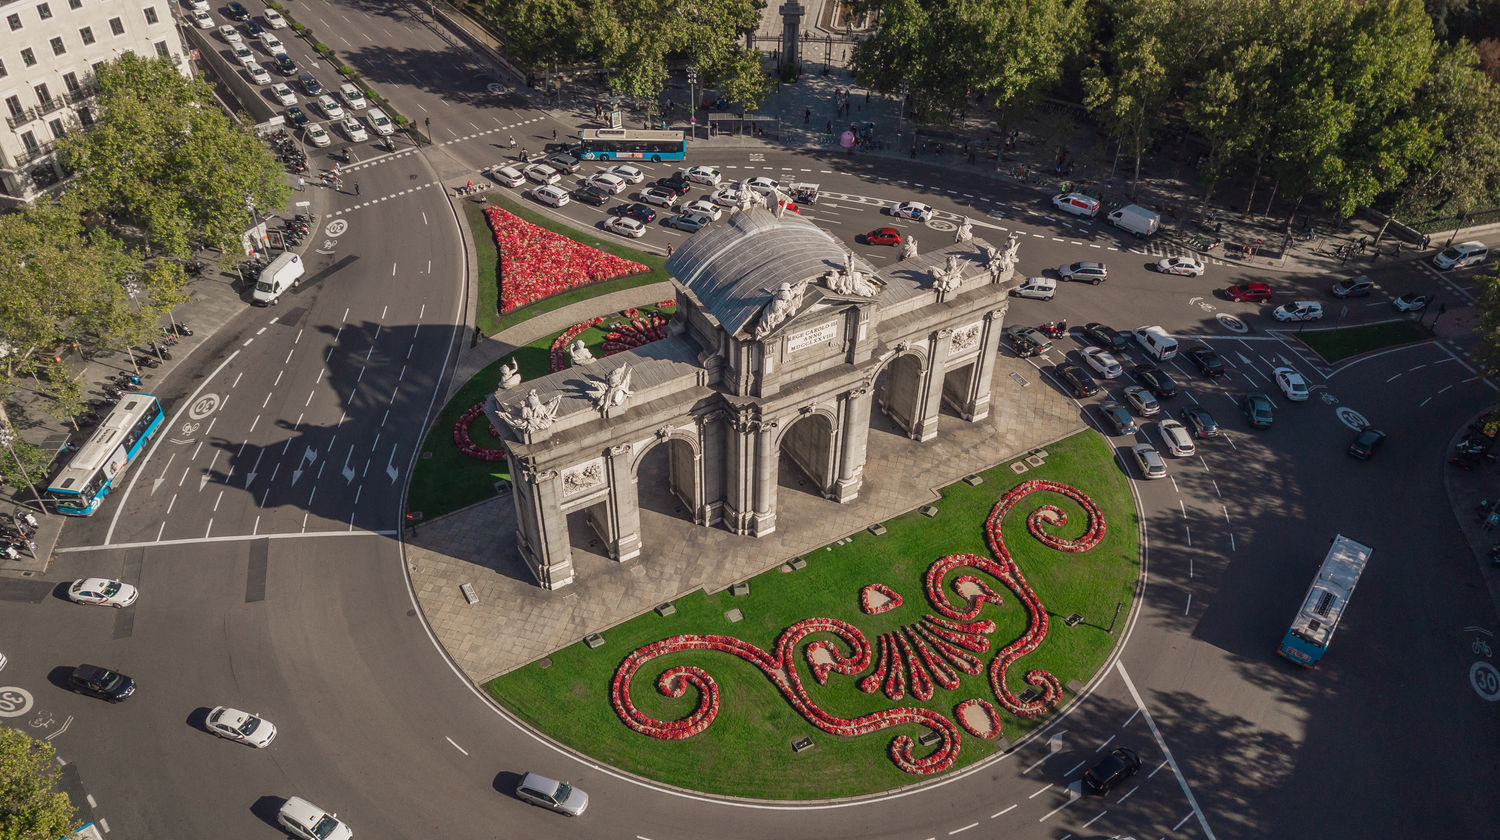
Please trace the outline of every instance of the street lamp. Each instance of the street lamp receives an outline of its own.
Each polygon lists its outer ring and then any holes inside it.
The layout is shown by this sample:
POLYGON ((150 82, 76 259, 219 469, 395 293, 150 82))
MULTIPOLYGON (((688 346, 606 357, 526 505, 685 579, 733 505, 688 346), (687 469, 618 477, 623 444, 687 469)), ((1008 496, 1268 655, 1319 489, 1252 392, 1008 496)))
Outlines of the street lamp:
POLYGON ((698 68, 694 65, 690 65, 686 67, 686 77, 690 84, 689 119, 689 130, 690 136, 696 137, 696 84, 698 80, 698 68))
POLYGON ((25 468, 13 448, 14 434, 7 420, 5 425, 0 427, 0 441, 10 453, 23 478, 32 492, 38 508, 44 516, 48 515, 45 505, 36 489, 25 468))

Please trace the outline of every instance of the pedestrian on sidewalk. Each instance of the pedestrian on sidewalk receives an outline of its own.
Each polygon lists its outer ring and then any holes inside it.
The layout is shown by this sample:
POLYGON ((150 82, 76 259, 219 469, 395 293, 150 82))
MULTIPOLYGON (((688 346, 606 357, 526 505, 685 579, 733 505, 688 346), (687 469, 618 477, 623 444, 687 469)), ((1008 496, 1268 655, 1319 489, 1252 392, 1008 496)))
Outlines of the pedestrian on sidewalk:
POLYGON ((353 182, 354 194, 359 197, 360 194, 360 187, 358 181, 353 182))
POLYGON ((299 176, 298 180, 297 191, 302 192, 305 188, 305 180, 303 177, 299 176))
POLYGON ((671 244, 668 244, 666 248, 666 256, 671 257, 674 249, 671 244))
POLYGON ((809 108, 805 108, 804 119, 804 124, 808 124, 810 121, 811 110, 809 106, 809 108))
POLYGON ((1394 258, 1400 258, 1402 249, 1402 244, 1398 241, 1394 246, 1393 253, 1394 258))
POLYGON ((1428 247, 1431 239, 1430 235, 1424 235, 1421 240, 1421 249, 1425 251, 1428 247))
POLYGON ((1339 254, 1341 267, 1345 265, 1349 257, 1349 254, 1347 246, 1340 249, 1339 254))

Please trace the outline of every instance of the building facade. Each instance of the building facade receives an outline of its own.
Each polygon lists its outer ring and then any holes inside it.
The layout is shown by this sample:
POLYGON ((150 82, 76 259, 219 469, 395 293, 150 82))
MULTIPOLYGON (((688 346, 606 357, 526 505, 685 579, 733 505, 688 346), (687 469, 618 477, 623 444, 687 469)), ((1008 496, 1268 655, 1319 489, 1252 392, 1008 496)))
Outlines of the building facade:
POLYGON ((54 156, 56 140, 67 132, 88 127, 94 119, 94 67, 128 52, 169 57, 185 76, 191 72, 168 0, 0 0, 0 111, 7 121, 0 133, 0 208, 27 205, 63 178, 54 156))

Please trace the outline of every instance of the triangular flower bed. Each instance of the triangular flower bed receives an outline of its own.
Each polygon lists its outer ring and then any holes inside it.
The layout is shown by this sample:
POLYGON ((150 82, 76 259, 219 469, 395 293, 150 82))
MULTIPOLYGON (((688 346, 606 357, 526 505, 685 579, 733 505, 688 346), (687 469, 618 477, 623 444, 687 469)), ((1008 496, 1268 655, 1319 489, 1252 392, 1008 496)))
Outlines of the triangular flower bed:
POLYGON ((500 312, 506 313, 554 294, 592 283, 647 271, 647 266, 603 252, 526 221, 502 209, 490 206, 485 212, 496 241, 500 256, 500 312))

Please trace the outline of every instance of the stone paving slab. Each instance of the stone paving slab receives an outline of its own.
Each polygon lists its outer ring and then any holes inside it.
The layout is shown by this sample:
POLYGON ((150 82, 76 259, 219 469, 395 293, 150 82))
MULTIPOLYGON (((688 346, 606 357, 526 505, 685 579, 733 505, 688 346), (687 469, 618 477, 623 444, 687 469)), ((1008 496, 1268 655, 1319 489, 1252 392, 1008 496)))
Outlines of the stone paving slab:
POLYGON ((648 493, 641 501, 642 556, 622 564, 606 559, 583 524, 573 526, 575 583, 556 592, 539 589, 515 549, 514 507, 505 495, 421 525, 415 534, 408 534, 407 557, 413 586, 427 621, 454 661, 476 682, 485 681, 582 639, 641 613, 702 587, 715 592, 847 535, 935 500, 937 489, 1085 427, 1084 414, 1025 361, 1001 355, 996 360, 991 417, 973 425, 945 412, 936 439, 921 444, 897 433, 886 418, 877 414, 872 420, 864 485, 857 500, 845 506, 806 492, 802 475, 783 456, 776 532, 760 539, 694 525, 675 511, 679 506, 665 493, 660 452, 648 456, 639 485, 648 493), (464 583, 473 584, 480 602, 468 606, 459 588, 464 583))

